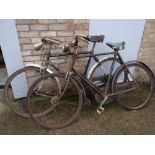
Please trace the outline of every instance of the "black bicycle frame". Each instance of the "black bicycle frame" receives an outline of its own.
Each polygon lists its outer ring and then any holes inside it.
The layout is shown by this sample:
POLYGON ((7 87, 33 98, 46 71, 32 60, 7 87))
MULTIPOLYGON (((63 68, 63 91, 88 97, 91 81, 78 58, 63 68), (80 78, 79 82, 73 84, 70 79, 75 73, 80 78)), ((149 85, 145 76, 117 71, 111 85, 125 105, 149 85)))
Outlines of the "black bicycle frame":
MULTIPOLYGON (((120 55, 118 51, 120 50, 115 50, 112 52, 104 53, 94 54, 94 52, 92 49, 91 51, 83 52, 79 52, 78 55, 68 54, 55 54, 51 55, 51 57, 66 56, 70 55, 71 56, 71 60, 69 65, 68 70, 66 73, 66 81, 68 81, 69 80, 71 75, 76 75, 89 86, 95 90, 99 95, 103 97, 106 96, 111 97, 119 95, 119 94, 128 92, 133 90, 133 88, 131 89, 120 92, 119 93, 107 94, 108 93, 108 89, 110 84, 111 76, 112 78, 112 73, 114 69, 114 64, 115 66, 116 59, 119 60, 119 63, 124 66, 126 67, 127 71, 131 74, 123 60, 120 55), (108 81, 106 87, 105 93, 103 94, 101 90, 89 80, 86 77, 86 76, 89 66, 89 65, 91 61, 92 56, 96 62, 100 63, 98 58, 96 57, 98 56, 102 56, 104 55, 114 55, 114 58, 110 69, 110 73, 108 79, 108 81), (84 74, 79 73, 79 72, 74 69, 74 64, 76 60, 76 59, 80 58, 84 58, 85 57, 89 57, 84 73, 84 74)), ((51 64, 56 70, 60 71, 59 67, 58 69, 54 64, 51 64)), ((135 81, 134 78, 133 80, 135 81)))
MULTIPOLYGON (((95 90, 99 95, 103 97, 103 96, 107 95, 107 91, 109 87, 111 76, 112 78, 112 74, 116 60, 117 54, 116 52, 112 52, 108 53, 102 53, 102 55, 106 55, 113 54, 114 56, 114 58, 110 69, 110 73, 108 78, 108 82, 107 82, 105 94, 103 94, 101 90, 89 80, 87 79, 85 73, 84 75, 80 73, 73 68, 72 70, 74 74, 82 79, 82 81, 83 81, 89 86, 95 90)), ((92 54, 89 59, 90 61, 91 57, 95 58, 96 62, 99 62, 99 59, 95 56, 99 56, 101 54, 92 54)), ((88 65, 85 71, 87 71, 89 66, 90 65, 88 65)), ((87 63, 88 64, 91 62, 87 63)))

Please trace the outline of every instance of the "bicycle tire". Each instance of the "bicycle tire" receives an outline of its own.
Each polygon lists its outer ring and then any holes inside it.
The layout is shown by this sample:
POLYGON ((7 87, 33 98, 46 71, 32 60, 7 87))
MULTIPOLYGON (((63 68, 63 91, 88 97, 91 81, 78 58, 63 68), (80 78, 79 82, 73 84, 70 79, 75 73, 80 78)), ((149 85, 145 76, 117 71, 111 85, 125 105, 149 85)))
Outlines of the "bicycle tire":
MULTIPOLYGON (((22 81, 24 80, 19 78, 24 74, 24 76, 27 72, 31 72, 32 75, 32 71, 39 76, 40 72, 40 68, 39 67, 31 66, 27 66, 23 68, 18 70, 11 75, 9 77, 6 82, 3 93, 4 99, 4 100, 6 104, 9 108, 10 110, 14 112, 18 115, 25 117, 30 117, 28 112, 26 110, 27 106, 25 105, 24 104, 24 103, 27 104, 25 100, 26 100, 26 96, 27 92, 25 92, 25 97, 21 98, 23 103, 20 104, 22 105, 20 105, 13 100, 15 100, 14 95, 12 91, 11 83, 15 80, 18 79, 18 83, 20 83, 20 85, 24 85, 26 84, 22 81), (12 97, 14 98, 11 98, 12 97)), ((38 117, 44 114, 43 112, 42 114, 38 114, 38 117)), ((22 89, 20 90, 19 91, 19 92, 23 90, 22 89)), ((16 92, 18 89, 20 88, 16 89, 16 92)))
MULTIPOLYGON (((136 81, 138 88, 135 89, 134 93, 130 92, 128 96, 126 95, 121 95, 117 97, 118 102, 125 108, 129 110, 137 110, 142 108, 146 106, 149 102, 150 101, 153 94, 154 88, 154 76, 152 72, 145 64, 138 62, 131 62, 133 63, 128 63, 127 65, 128 71, 130 67, 130 71, 133 72, 132 75, 136 81), (146 89, 150 91, 147 93, 146 89), (135 68, 136 66, 138 68, 135 68), (148 81, 145 80, 149 79, 148 80, 148 81), (143 95, 147 94, 146 95, 146 96, 143 95), (142 103, 139 102, 143 101, 142 102, 142 103), (139 94, 138 92, 139 89, 139 94), (144 99, 141 98, 143 97, 144 99), (133 66, 134 68, 132 68, 133 66)), ((113 79, 112 86, 112 93, 117 93, 123 91, 121 90, 123 86, 123 85, 127 88, 133 88, 132 84, 135 82, 132 82, 130 75, 127 77, 128 79, 127 83, 123 84, 121 83, 121 76, 124 76, 120 73, 125 72, 125 67, 121 67, 116 73, 113 79), (122 86, 120 85, 122 84, 122 86)), ((127 76, 127 75, 128 74, 124 75, 127 76)))
MULTIPOLYGON (((66 112, 64 109, 65 107, 68 103, 69 107, 72 105, 68 102, 64 102, 57 104, 58 102, 58 100, 62 99, 63 102, 63 99, 64 93, 63 96, 54 102, 55 97, 57 97, 57 94, 51 97, 48 102, 51 102, 53 105, 53 109, 45 116, 42 117, 44 118, 38 117, 37 118, 35 114, 34 116, 34 111, 33 104, 35 108, 35 104, 37 103, 33 103, 34 95, 32 95, 34 91, 33 91, 36 87, 37 89, 37 84, 39 85, 40 82, 45 79, 48 80, 48 78, 52 78, 55 77, 59 79, 59 81, 61 81, 60 79, 64 80, 65 78, 65 74, 59 73, 55 74, 49 74, 39 77, 31 86, 28 92, 27 98, 28 104, 28 110, 31 117, 34 121, 37 124, 42 127, 46 129, 59 129, 64 128, 72 124, 80 115, 83 105, 83 98, 82 91, 79 86, 77 82, 73 79, 75 78, 70 77, 70 82, 73 84, 71 88, 74 88, 77 92, 79 101, 78 99, 78 101, 77 105, 75 112, 71 117, 69 116, 69 119, 66 120, 62 123, 61 121, 66 118, 66 115, 61 116, 62 112, 60 112, 60 109, 64 110, 64 112, 65 114, 66 112), (56 111, 59 114, 57 115, 56 116, 56 111), (55 117, 56 121, 54 123, 54 119, 55 117), (60 125, 59 122, 59 117, 60 119, 60 125), (59 107, 60 105, 61 107, 61 108, 59 107), (60 108, 59 110, 57 109, 60 108), (63 107, 62 105, 63 104, 63 107), (59 124, 56 124, 57 123, 59 124)), ((68 111, 71 112, 71 110, 67 108, 68 111)), ((71 114, 67 111, 67 114, 70 115, 71 114)), ((73 101, 73 105, 76 105, 74 103, 73 101)), ((47 103, 46 97, 45 100, 47 103)), ((70 83, 69 84, 70 86, 70 83)), ((39 86, 38 87, 39 89, 39 86)), ((53 87, 54 89, 54 86, 53 87)))

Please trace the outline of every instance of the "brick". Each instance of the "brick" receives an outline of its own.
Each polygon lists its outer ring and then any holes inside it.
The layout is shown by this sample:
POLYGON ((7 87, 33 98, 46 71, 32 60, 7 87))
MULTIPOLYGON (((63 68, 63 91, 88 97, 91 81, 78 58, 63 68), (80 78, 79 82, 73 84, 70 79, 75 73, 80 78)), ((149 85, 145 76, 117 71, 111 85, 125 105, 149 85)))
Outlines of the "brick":
POLYGON ((59 63, 64 63, 65 61, 65 59, 50 59, 52 61, 50 62, 56 64, 59 63))
POLYGON ((59 23, 72 23, 73 21, 73 19, 57 19, 56 22, 59 23))
POLYGON ((42 61, 34 61, 34 64, 37 64, 42 65, 42 61))
POLYGON ((29 31, 29 26, 27 25, 18 25, 16 26, 17 30, 18 31, 29 31))
POLYGON ((74 38, 73 39, 73 35, 72 37, 65 37, 65 42, 68 43, 72 42, 74 38))
POLYGON ((19 43, 22 44, 26 44, 31 43, 30 39, 28 38, 19 38, 19 43))
POLYGON ((62 71, 66 71, 68 68, 68 63, 60 63, 59 65, 58 63, 58 68, 62 71))
POLYGON ((21 37, 38 37, 38 32, 34 31, 36 32, 20 32, 19 35, 21 37))
POLYGON ((32 44, 33 43, 37 43, 41 42, 41 38, 30 38, 32 44))
POLYGON ((56 19, 38 19, 38 23, 41 24, 45 24, 56 23, 56 19))
POLYGON ((75 35, 79 34, 88 35, 88 31, 84 30, 77 30, 76 32, 75 30, 75 35))
POLYGON ((40 57, 41 56, 36 55, 38 56, 33 56, 33 61, 36 61, 41 60, 40 57))
POLYGON ((87 19, 75 19, 74 18, 73 23, 80 23, 78 24, 83 23, 88 23, 90 21, 87 19))
POLYGON ((34 51, 36 50, 32 51, 32 55, 41 55, 41 51, 34 51))
POLYGON ((147 23, 155 23, 155 19, 147 19, 147 23))
POLYGON ((25 62, 29 62, 27 61, 32 62, 33 61, 33 57, 31 56, 25 56, 24 59, 25 62))
POLYGON ((56 31, 48 31, 46 32, 40 32, 40 37, 45 37, 50 36, 48 37, 52 36, 56 36, 56 31))
POLYGON ((73 36, 73 31, 58 31, 57 34, 57 36, 67 36, 65 37, 69 36, 73 36))
POLYGON ((57 37, 55 38, 61 41, 61 42, 65 42, 65 38, 67 37, 57 37))
POLYGON ((74 67, 75 69, 76 70, 80 72, 81 73, 83 73, 85 71, 85 67, 83 66, 77 66, 79 67, 74 67))
POLYGON ((88 30, 89 28, 89 24, 85 23, 80 23, 82 24, 70 24, 69 27, 70 30, 88 30))
POLYGON ((37 20, 35 19, 16 19, 16 24, 33 24, 37 23, 37 20))
POLYGON ((37 24, 39 25, 31 25, 30 28, 32 30, 40 31, 41 30, 48 30, 48 25, 41 25, 37 24))
POLYGON ((40 60, 40 56, 25 56, 24 59, 25 62, 31 61, 29 62, 34 61, 40 60))
POLYGON ((22 56, 28 56, 32 54, 30 50, 26 51, 22 51, 22 56))
POLYGON ((50 25, 49 26, 49 30, 68 30, 69 28, 70 27, 66 24, 52 24, 50 25))
POLYGON ((148 28, 148 30, 147 28, 145 32, 148 33, 155 33, 155 28, 148 28))
POLYGON ((32 44, 26 44, 22 45, 22 50, 29 50, 34 49, 32 44))
POLYGON ((87 62, 85 61, 80 61, 80 62, 77 60, 74 65, 76 67, 81 66, 85 67, 87 62))
POLYGON ((142 48, 146 48, 146 47, 150 48, 151 47, 155 47, 155 44, 152 42, 145 42, 147 43, 143 43, 141 46, 142 48))

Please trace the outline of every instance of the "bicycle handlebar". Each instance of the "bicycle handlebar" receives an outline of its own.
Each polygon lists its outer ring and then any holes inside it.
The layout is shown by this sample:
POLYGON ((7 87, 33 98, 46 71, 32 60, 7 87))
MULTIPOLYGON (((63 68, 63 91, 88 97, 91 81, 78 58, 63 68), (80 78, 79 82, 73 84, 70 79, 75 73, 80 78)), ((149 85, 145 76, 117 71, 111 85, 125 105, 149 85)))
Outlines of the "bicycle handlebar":
POLYGON ((65 53, 66 52, 70 52, 72 47, 73 49, 74 47, 74 49, 78 47, 79 39, 86 42, 86 43, 91 42, 95 43, 98 42, 102 43, 105 37, 104 35, 98 35, 92 36, 88 36, 80 34, 79 34, 75 36, 75 40, 73 42, 69 44, 64 46, 63 52, 65 53))

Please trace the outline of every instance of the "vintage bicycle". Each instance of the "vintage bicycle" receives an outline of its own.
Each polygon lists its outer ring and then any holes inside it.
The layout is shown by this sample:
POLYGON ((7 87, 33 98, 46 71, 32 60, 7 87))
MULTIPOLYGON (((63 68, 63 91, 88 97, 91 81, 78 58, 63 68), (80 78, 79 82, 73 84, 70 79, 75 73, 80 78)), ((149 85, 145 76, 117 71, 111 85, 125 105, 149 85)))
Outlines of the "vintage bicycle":
MULTIPOLYGON (((25 67, 18 70, 11 75, 9 77, 6 82, 4 89, 4 97, 6 105, 14 112, 19 115, 26 117, 30 117, 26 109, 26 103, 27 105, 26 97, 28 90, 30 86, 36 78, 43 74, 56 72, 61 70, 61 68, 59 69, 50 59, 52 51, 55 51, 58 46, 63 47, 61 42, 58 40, 54 38, 49 37, 45 37, 41 39, 41 43, 34 44, 34 47, 36 51, 40 52, 42 63, 40 64, 27 64, 25 67)), ((94 56, 96 44, 98 43, 102 43, 104 39, 104 35, 99 35, 101 36, 89 36, 89 41, 91 41, 92 45, 92 47, 90 51, 86 51, 80 54, 84 56, 84 55, 88 53, 90 54, 86 66, 84 73, 84 76, 87 76, 87 80, 88 79, 92 78, 95 73, 96 75, 96 71, 100 68, 108 75, 109 73, 109 69, 107 66, 112 63, 113 57, 102 57, 98 58, 96 54, 94 56), (91 70, 88 69, 90 65, 91 60, 95 60, 95 64, 89 69, 91 70), (98 40, 94 39, 98 37, 98 40)), ((53 55, 56 57, 63 58, 69 54, 67 53, 63 54, 65 53, 60 54, 57 53, 53 55)), ((101 81, 97 80, 96 79, 96 83, 101 86, 101 81)), ((67 44, 64 49, 64 51, 68 48, 67 44)), ((117 65, 120 66, 119 61, 117 61, 117 65)), ((101 53, 101 54, 97 55, 99 56, 105 55, 101 53)), ((56 83, 58 83, 58 79, 55 79, 56 83)), ((100 103, 101 100, 96 100, 100 103)), ((43 115, 41 113, 37 115, 43 115)), ((82 36, 84 35, 80 35, 78 36, 82 36)))
MULTIPOLYGON (((86 41, 91 41, 100 42, 100 37, 89 37, 81 35, 78 35, 75 37, 75 41, 64 48, 64 52, 67 52, 70 59, 69 65, 66 73, 59 72, 51 74, 46 74, 36 79, 30 87, 28 92, 27 99, 28 110, 31 117, 36 123, 43 127, 47 129, 58 129, 66 127, 72 124, 78 118, 83 107, 86 96, 85 89, 82 83, 83 82, 99 95, 102 100, 97 110, 98 113, 102 113, 104 110, 103 106, 108 99, 114 98, 118 100, 121 105, 128 109, 133 110, 137 110, 142 108, 146 106, 149 102, 152 96, 154 88, 154 76, 152 72, 147 65, 141 62, 137 61, 130 61, 125 63, 119 53, 120 50, 125 48, 125 42, 117 43, 107 43, 107 45, 113 49, 113 52, 105 53, 103 54, 106 55, 113 54, 112 62, 110 66, 110 71, 108 75, 103 72, 100 72, 102 67, 98 67, 99 71, 96 70, 96 76, 93 71, 91 78, 87 78, 87 76, 80 73, 74 68, 75 61, 81 57, 90 57, 95 57, 100 56, 100 54, 84 53, 80 51, 80 47, 78 46, 79 40, 81 38, 86 41), (102 77, 102 87, 96 85, 96 78, 100 77, 99 78, 100 81, 102 77), (121 65, 117 68, 114 72, 115 64, 118 60, 121 65), (45 113, 43 112, 48 111, 43 115, 39 117, 36 115, 39 113, 45 113), (55 81, 56 78, 59 82, 59 86, 55 81), (98 71, 99 72, 103 76, 98 75, 98 71)), ((50 56, 55 56, 54 54, 50 56)))

